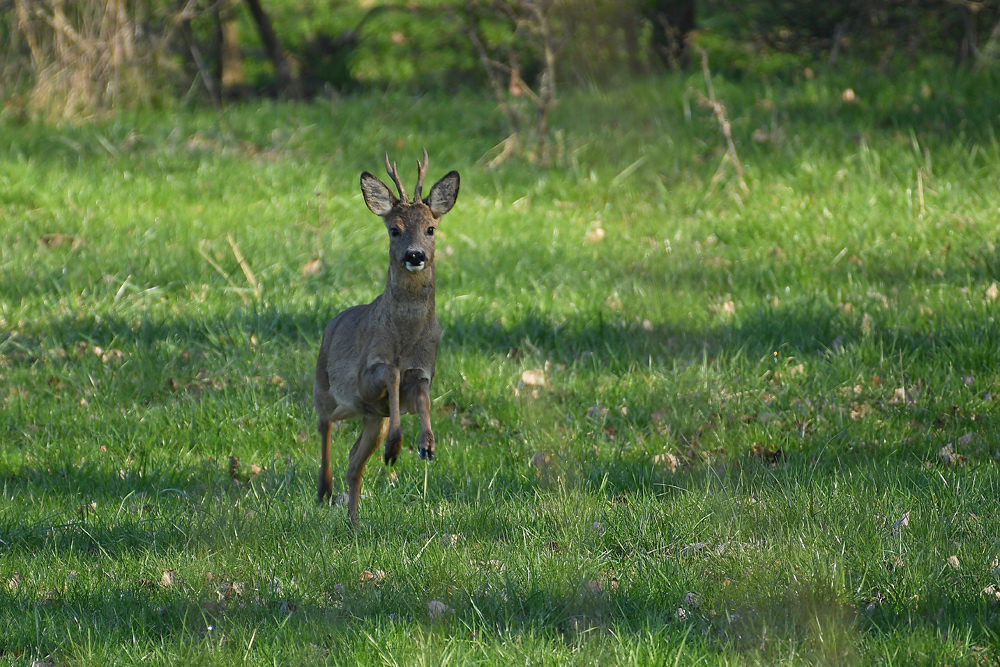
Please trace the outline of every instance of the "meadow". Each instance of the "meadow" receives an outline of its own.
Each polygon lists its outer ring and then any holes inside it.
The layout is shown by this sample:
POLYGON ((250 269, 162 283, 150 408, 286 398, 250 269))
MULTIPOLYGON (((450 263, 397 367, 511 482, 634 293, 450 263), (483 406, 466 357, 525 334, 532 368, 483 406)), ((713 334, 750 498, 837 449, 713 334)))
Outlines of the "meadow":
MULTIPOLYGON (((490 101, 473 92, 422 96, 400 89, 309 101, 123 113, 97 122, 56 125, 1 119, 0 135, 0 664, 79 665, 169 664, 494 665, 990 664, 1000 658, 1000 428, 1000 155, 997 71, 955 71, 947 64, 924 63, 883 75, 863 66, 756 77, 720 69, 712 82, 728 113, 740 165, 727 159, 720 125, 692 91, 706 89, 700 72, 563 93, 554 121, 552 166, 514 159, 487 170, 505 126, 490 101), (318 443, 311 394, 315 359, 324 323, 343 308, 372 299, 384 287, 387 241, 383 225, 364 206, 357 183, 363 169, 381 175, 384 151, 398 162, 409 187, 423 146, 430 152, 429 183, 454 168, 463 176, 458 203, 437 231, 438 315, 445 330, 432 393, 437 455, 430 465, 410 451, 419 427, 404 417, 404 453, 394 468, 370 461, 356 531, 342 507, 315 502, 318 443)), ((339 483, 359 425, 349 421, 334 432, 335 485, 339 483)))

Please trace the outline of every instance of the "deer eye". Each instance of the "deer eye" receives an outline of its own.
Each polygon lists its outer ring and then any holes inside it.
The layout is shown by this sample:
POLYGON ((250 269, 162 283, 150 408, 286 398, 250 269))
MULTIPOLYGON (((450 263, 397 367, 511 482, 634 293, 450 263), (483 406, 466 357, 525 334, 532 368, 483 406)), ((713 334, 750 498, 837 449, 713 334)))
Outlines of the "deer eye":
POLYGON ((426 231, 426 235, 431 236, 435 235, 434 234, 435 229, 433 226, 429 226, 426 231))
POLYGON ((400 236, 401 235, 401 231, 397 228, 394 227, 389 230, 390 235, 392 238, 396 238, 400 236))

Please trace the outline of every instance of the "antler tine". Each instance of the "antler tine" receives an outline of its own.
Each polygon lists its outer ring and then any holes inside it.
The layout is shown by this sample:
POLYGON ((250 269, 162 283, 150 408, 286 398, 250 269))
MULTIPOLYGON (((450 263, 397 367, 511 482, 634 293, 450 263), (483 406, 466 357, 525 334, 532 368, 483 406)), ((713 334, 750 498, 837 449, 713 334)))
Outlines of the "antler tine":
POLYGON ((425 147, 423 150, 423 162, 417 161, 418 171, 418 179, 414 194, 413 203, 421 202, 422 190, 428 164, 428 155, 425 147))
POLYGON ((387 153, 385 155, 385 164, 387 172, 395 184, 400 196, 400 199, 405 202, 407 198, 404 188, 398 175, 395 161, 391 165, 387 153))

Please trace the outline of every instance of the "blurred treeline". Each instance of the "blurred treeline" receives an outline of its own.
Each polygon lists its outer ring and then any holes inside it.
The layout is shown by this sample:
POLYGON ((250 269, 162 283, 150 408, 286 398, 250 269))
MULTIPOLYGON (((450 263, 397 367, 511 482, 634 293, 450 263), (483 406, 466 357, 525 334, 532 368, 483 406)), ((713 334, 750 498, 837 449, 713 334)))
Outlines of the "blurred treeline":
POLYGON ((471 89, 495 96, 514 132, 518 121, 511 100, 530 105, 544 137, 544 117, 562 87, 605 83, 651 72, 680 72, 697 63, 697 49, 710 51, 715 66, 762 77, 790 69, 859 60, 885 73, 924 58, 951 59, 957 67, 993 66, 1000 51, 1000 0, 461 0, 15 0, 0 0, 0 91, 4 115, 20 118, 86 118, 125 108, 208 102, 217 105, 246 97, 335 95, 363 87, 404 86, 418 91, 471 89))

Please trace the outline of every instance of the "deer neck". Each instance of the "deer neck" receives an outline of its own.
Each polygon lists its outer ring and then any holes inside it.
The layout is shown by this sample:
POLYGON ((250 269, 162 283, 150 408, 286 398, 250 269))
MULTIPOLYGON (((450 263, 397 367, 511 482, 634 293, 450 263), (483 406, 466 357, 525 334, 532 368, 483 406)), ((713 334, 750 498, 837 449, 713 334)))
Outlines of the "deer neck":
POLYGON ((429 319, 435 312, 435 276, 433 264, 417 274, 409 273, 391 264, 388 272, 386 286, 384 292, 389 303, 399 307, 395 309, 406 318, 429 319))

